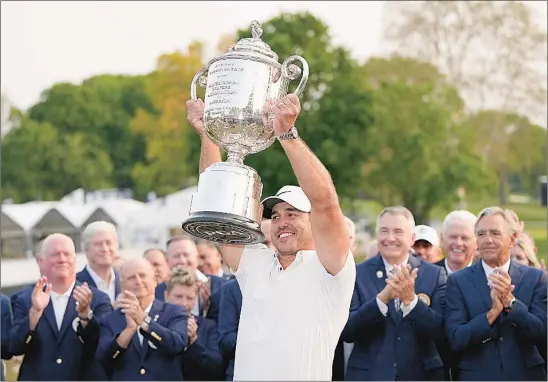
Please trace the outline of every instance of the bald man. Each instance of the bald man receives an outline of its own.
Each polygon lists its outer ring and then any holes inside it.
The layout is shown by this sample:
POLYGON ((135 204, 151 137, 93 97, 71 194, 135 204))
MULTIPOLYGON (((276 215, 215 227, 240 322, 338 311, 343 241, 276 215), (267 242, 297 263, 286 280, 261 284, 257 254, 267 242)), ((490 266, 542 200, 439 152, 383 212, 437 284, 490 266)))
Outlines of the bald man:
POLYGON ((52 234, 45 239, 37 258, 42 276, 33 288, 26 289, 12 297, 14 320, 10 335, 10 350, 14 356, 25 355, 19 373, 18 380, 102 380, 106 377, 95 361, 94 356, 99 336, 99 319, 113 310, 108 296, 94 287, 76 281, 75 254, 75 246, 70 238, 61 234, 52 234))
POLYGON ((156 279, 153 267, 148 260, 140 257, 126 261, 120 268, 120 273, 122 292, 115 302, 116 309, 102 321, 97 357, 107 373, 109 380, 115 381, 136 380, 152 380, 175 381, 183 380, 181 365, 183 352, 188 344, 187 328, 188 312, 179 306, 166 303, 155 298, 156 279))

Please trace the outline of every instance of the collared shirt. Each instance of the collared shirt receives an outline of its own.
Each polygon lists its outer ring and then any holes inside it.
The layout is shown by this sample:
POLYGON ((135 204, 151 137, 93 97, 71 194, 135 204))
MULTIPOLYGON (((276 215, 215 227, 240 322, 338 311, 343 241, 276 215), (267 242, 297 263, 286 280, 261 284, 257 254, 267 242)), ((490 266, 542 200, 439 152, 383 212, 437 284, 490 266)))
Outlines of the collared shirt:
MULTIPOLYGON (((418 302, 418 297, 415 293, 413 299, 410 304, 406 306, 403 302, 400 302, 400 308, 402 312, 403 317, 410 313, 415 307, 418 302)), ((388 306, 377 297, 376 299, 377 305, 379 309, 384 316, 387 316, 388 310, 388 306)), ((381 256, 385 267, 386 277, 390 274, 395 267, 389 263, 381 256)), ((409 254, 404 261, 399 265, 401 266, 407 264, 409 259, 409 254)))
MULTIPOLYGON (((447 258, 445 258, 444 261, 445 268, 448 276, 453 273, 456 271, 451 270, 451 269, 448 264, 447 258)), ((472 266, 473 260, 466 266, 467 267, 472 266)))
MULTIPOLYGON (((491 267, 482 260, 482 266, 486 276, 488 278, 495 269, 491 267)), ((497 267, 505 271, 507 273, 509 272, 510 260, 509 258, 507 261, 507 262, 500 267, 497 267)))
POLYGON ((330 275, 324 268, 315 251, 298 251, 295 261, 284 270, 273 251, 268 247, 246 246, 244 250, 235 276, 240 286, 244 302, 242 308, 237 339, 234 373, 234 380, 331 380, 332 364, 336 346, 349 314, 349 309, 355 282, 356 272, 353 254, 349 251, 345 265, 335 276, 330 275))
POLYGON ((112 305, 116 298, 116 276, 113 268, 111 268, 110 273, 110 280, 108 284, 107 282, 97 275, 97 273, 89 265, 85 265, 87 270, 99 290, 107 294, 110 298, 112 305))
MULTIPOLYGON (((200 303, 199 292, 196 297, 196 302, 194 305, 191 313, 196 316, 200 316, 200 303)), ((207 283, 209 279, 208 278, 207 276, 197 269, 196 269, 195 273, 197 278, 199 282, 207 283)))
MULTIPOLYGON (((142 345, 143 343, 143 338, 144 338, 140 331, 141 330, 137 330, 137 332, 140 344, 142 345)), ((145 315, 149 315, 150 309, 151 311, 152 303, 144 310, 145 315)))
POLYGON ((62 294, 55 293, 52 289, 50 298, 52 303, 53 308, 58 329, 60 330, 66 310, 70 296, 75 285, 75 280, 68 289, 62 294))

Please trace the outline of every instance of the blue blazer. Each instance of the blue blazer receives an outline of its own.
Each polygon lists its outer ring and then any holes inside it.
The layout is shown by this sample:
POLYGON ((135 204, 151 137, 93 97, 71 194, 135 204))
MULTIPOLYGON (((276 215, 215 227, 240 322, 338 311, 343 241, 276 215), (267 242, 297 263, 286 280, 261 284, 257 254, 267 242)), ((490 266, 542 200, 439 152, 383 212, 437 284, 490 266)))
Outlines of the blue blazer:
MULTIPOLYGON (((217 291, 220 291, 222 285, 228 281, 223 278, 216 276, 207 274, 206 276, 211 280, 210 306, 208 311, 206 317, 212 319, 216 321, 218 316, 220 299, 215 295, 217 291)), ((156 287, 155 292, 155 298, 161 301, 165 301, 164 293, 166 289, 166 282, 163 282, 156 287)), ((203 308, 200 301, 200 315, 204 316, 203 315, 203 308)))
POLYGON ((415 291, 417 295, 426 295, 430 301, 425 303, 420 298, 414 309, 404 317, 396 313, 393 301, 388 304, 388 312, 386 317, 380 312, 375 297, 385 287, 386 272, 382 256, 378 255, 358 265, 356 283, 350 309, 349 319, 342 333, 343 342, 354 342, 354 348, 350 356, 345 377, 346 380, 378 380, 395 381, 397 376, 400 380, 422 381, 443 379, 443 364, 434 342, 443 337, 445 300, 446 272, 439 267, 428 263, 416 256, 410 254, 408 263, 414 268, 418 268, 418 274, 415 283, 415 291))
POLYGON ((237 336, 242 305, 242 295, 237 279, 229 280, 222 288, 221 292, 220 313, 218 323, 218 329, 220 337, 220 346, 226 366, 226 380, 230 381, 233 380, 234 364, 237 336))
POLYGON ((154 299, 149 315, 152 319, 148 333, 139 329, 144 336, 142 346, 137 333, 133 336, 127 349, 120 347, 116 341, 117 336, 126 328, 126 317, 118 308, 109 314, 101 323, 100 337, 96 357, 105 370, 110 380, 116 381, 129 380, 149 381, 153 380, 166 381, 182 381, 181 356, 188 342, 187 331, 188 314, 182 307, 154 299))
POLYGON ((182 368, 184 380, 191 381, 216 381, 223 380, 224 376, 224 365, 222 356, 219 345, 219 336, 216 322, 212 320, 198 316, 196 319, 198 326, 198 338, 193 344, 188 346, 183 354, 182 361, 182 368))
MULTIPOLYGON (((9 333, 11 329, 13 322, 13 317, 10 299, 6 295, 0 294, 1 301, 1 335, 0 339, 1 347, 1 358, 4 360, 8 360, 12 358, 9 347, 9 333)), ((0 362, 0 377, 2 381, 6 381, 5 370, 5 366, 3 362, 0 362)))
POLYGON ((539 352, 536 345, 547 338, 547 281, 546 274, 541 270, 521 265, 513 261, 510 262, 509 274, 515 287, 514 294, 516 301, 515 307, 508 313, 503 312, 491 327, 485 315, 492 305, 488 283, 481 261, 467 268, 450 275, 447 286, 447 301, 446 334, 452 349, 462 354, 458 366, 460 380, 546 380, 544 361, 539 352))
POLYGON ((77 315, 76 308, 76 301, 70 296, 60 330, 58 329, 52 302, 48 304, 41 317, 35 330, 31 331, 29 325, 29 313, 33 288, 28 288, 11 296, 14 316, 14 322, 10 334, 10 350, 13 355, 25 355, 19 373, 18 380, 49 380, 53 381, 72 380, 105 380, 105 375, 102 369, 93 360, 99 337, 99 321, 107 314, 112 311, 110 300, 106 294, 90 286, 93 295, 91 305, 95 317, 83 328, 79 324, 74 331, 77 315))
MULTIPOLYGON (((86 267, 84 267, 81 271, 77 273, 76 277, 78 281, 82 283, 87 282, 87 284, 96 288, 98 287, 88 271, 86 267)), ((115 274, 115 297, 119 295, 121 293, 120 280, 119 272, 115 270, 114 272, 115 274)))

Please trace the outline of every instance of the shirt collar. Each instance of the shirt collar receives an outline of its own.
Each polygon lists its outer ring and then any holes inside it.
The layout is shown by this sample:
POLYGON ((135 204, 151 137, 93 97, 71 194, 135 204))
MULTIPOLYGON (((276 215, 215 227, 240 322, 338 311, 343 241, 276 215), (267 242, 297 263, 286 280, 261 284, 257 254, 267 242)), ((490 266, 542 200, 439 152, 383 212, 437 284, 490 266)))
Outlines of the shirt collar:
MULTIPOLYGON (((486 276, 488 276, 496 269, 491 267, 482 260, 481 262, 486 276)), ((507 273, 509 272, 510 260, 510 258, 509 258, 506 263, 499 267, 507 273)))
MULTIPOLYGON (((453 273, 457 271, 453 271, 449 266, 447 260, 447 258, 445 258, 444 261, 446 271, 448 275, 453 273)), ((468 265, 465 267, 468 267, 472 265, 473 263, 473 258, 468 265)))
MULTIPOLYGON (((389 263, 381 256, 382 259, 387 273, 390 273, 394 267, 393 265, 389 263)), ((399 264, 400 266, 403 265, 407 264, 409 259, 409 254, 408 254, 404 261, 400 264, 399 264)))
MULTIPOLYGON (((98 275, 87 263, 86 268, 87 270, 96 285, 100 285, 98 284, 103 283, 107 284, 106 280, 104 280, 100 277, 98 275)), ((116 276, 113 268, 111 268, 110 271, 110 283, 107 285, 112 285, 115 281, 116 276)))
POLYGON ((196 270, 196 276, 198 280, 199 281, 203 282, 207 282, 208 281, 208 277, 200 271, 197 268, 196 270))
POLYGON ((153 303, 152 301, 152 303, 148 305, 146 309, 145 308, 144 312, 147 316, 150 312, 153 304, 153 303))
POLYGON ((71 285, 64 293, 60 294, 57 293, 52 290, 51 293, 51 297, 54 299, 56 299, 60 297, 70 297, 70 296, 75 285, 76 279, 71 285))

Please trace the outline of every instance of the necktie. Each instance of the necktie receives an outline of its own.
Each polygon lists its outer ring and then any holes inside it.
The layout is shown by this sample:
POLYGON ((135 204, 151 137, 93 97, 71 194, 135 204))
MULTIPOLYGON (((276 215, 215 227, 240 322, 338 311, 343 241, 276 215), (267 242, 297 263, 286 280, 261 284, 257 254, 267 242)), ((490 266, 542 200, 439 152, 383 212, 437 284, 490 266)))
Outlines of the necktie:
MULTIPOLYGON (((393 301, 394 301, 396 313, 400 311, 400 299, 397 297, 395 297, 393 301)), ((396 272, 394 268, 393 267, 390 271, 390 272, 393 276, 396 272)))

